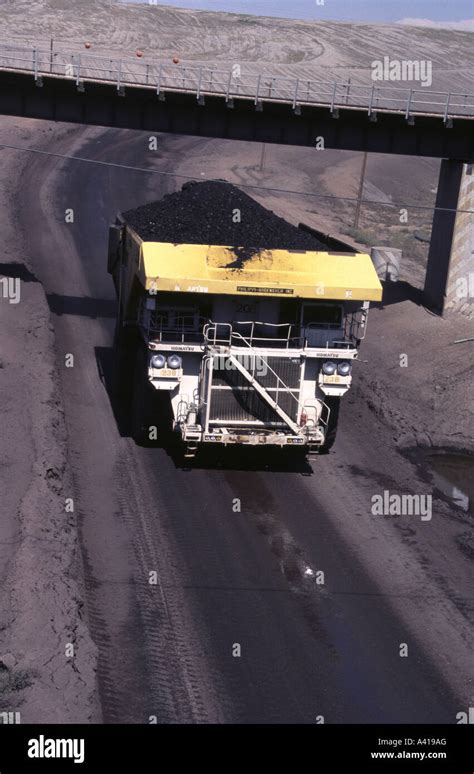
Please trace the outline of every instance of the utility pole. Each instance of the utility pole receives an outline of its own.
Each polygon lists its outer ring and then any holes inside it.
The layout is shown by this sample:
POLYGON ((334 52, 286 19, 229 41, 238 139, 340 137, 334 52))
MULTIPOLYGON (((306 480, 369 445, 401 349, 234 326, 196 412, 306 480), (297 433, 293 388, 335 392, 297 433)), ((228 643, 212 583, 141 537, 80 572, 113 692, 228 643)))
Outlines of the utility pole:
POLYGON ((358 228, 361 206, 361 201, 363 192, 367 161, 367 152, 364 152, 361 173, 358 193, 355 213, 354 222, 354 229, 358 228))
POLYGON ((265 158, 266 152, 266 144, 264 143, 262 143, 261 157, 260 164, 260 171, 261 173, 264 169, 265 158))

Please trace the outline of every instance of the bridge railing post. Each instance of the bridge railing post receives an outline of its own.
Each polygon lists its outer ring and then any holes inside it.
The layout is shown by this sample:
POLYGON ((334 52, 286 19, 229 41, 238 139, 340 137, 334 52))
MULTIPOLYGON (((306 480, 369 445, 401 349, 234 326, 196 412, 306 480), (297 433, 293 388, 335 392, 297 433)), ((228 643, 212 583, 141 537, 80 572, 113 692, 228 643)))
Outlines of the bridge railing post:
POLYGON ((443 119, 444 123, 446 123, 448 119, 449 115, 449 105, 451 96, 451 92, 449 92, 447 96, 447 100, 446 101, 444 115, 443 119))
POLYGON ((199 75, 197 89, 197 99, 199 102, 201 95, 202 73, 203 68, 201 67, 200 66, 199 75))
POLYGON ((259 100, 259 96, 261 80, 261 74, 259 74, 257 82, 257 85, 255 99, 255 105, 258 105, 259 100))
POLYGON ((351 85, 351 78, 348 78, 346 86, 346 106, 349 102, 349 98, 351 85))
POLYGON ((122 90, 121 76, 122 60, 118 60, 117 77, 117 92, 120 94, 122 90))
POLYGON ((408 120, 410 116, 410 112, 411 106, 414 90, 412 89, 411 88, 409 95, 407 103, 406 112, 405 118, 408 120))
POLYGON ((373 103, 375 91, 375 86, 372 86, 371 92, 369 105, 368 110, 368 115, 371 116, 372 114, 373 107, 373 103))
POLYGON ((293 99, 293 109, 295 109, 297 104, 298 91, 299 85, 299 78, 297 78, 295 83, 295 87, 293 99))
POLYGON ((225 94, 226 102, 228 102, 229 101, 231 84, 232 80, 232 70, 230 70, 227 84, 226 95, 225 94))
POLYGON ((157 96, 160 96, 161 90, 161 85, 163 70, 163 64, 160 64, 159 72, 158 75, 157 92, 157 96))

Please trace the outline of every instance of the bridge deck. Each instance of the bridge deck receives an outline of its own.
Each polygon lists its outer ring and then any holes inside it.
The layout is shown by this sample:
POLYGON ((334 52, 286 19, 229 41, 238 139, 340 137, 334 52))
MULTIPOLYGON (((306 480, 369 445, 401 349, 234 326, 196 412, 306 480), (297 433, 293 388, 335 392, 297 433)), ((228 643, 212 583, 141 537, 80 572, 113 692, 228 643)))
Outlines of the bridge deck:
POLYGON ((407 118, 419 116, 441 117, 445 122, 458 118, 474 118, 474 94, 455 92, 439 92, 420 86, 416 89, 398 85, 380 85, 376 80, 369 85, 355 84, 349 81, 304 79, 243 72, 236 66, 229 70, 222 70, 203 65, 193 67, 156 62, 146 62, 137 58, 112 59, 94 55, 3 45, 0 49, 0 71, 23 73, 30 72, 38 83, 45 76, 76 82, 79 87, 85 83, 114 84, 119 92, 126 87, 137 87, 153 90, 159 95, 167 92, 192 95, 200 102, 207 96, 219 96, 230 102, 241 99, 252 100, 258 109, 264 103, 279 103, 289 105, 296 110, 303 106, 326 107, 332 112, 342 108, 364 112, 370 115, 380 112, 403 115, 407 118))

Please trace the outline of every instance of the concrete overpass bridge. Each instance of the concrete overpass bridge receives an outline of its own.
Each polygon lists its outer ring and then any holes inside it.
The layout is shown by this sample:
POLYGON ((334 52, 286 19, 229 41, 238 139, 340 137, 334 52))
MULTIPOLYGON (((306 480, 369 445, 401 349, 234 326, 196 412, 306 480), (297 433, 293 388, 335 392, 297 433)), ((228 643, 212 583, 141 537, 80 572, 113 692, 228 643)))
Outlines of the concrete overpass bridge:
POLYGON ((467 305, 457 295, 463 277, 470 288, 474 287, 474 261, 472 239, 474 228, 474 192, 471 173, 474 160, 474 94, 459 91, 439 92, 424 88, 374 84, 366 86, 338 80, 329 81, 244 73, 237 65, 227 71, 200 64, 192 67, 177 64, 149 62, 139 58, 112 59, 84 53, 53 52, 45 49, 0 45, 0 113, 41 119, 191 135, 313 147, 322 136, 325 148, 442 158, 425 287, 426 301, 438 311, 467 305), (459 282, 452 282, 462 266, 459 282))

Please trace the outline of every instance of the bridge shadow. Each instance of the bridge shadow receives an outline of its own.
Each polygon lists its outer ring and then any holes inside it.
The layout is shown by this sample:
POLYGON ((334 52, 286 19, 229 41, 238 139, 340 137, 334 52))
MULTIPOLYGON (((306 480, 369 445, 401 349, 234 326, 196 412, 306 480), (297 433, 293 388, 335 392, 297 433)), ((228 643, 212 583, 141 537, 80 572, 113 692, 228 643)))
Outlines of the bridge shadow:
POLYGON ((89 317, 93 319, 101 318, 116 319, 117 303, 115 299, 104 299, 81 296, 71 296, 52 293, 46 294, 50 311, 54 314, 59 316, 64 315, 72 315, 89 317))
POLYGON ((38 278, 22 263, 10 262, 0 263, 0 276, 18 279, 23 282, 39 282, 38 278))
MULTIPOLYGON (((284 473, 292 472, 304 475, 313 475, 312 467, 299 449, 278 449, 269 447, 266 449, 243 446, 225 448, 216 446, 201 447, 193 459, 184 459, 184 446, 176 434, 170 431, 162 434, 157 440, 146 445, 146 449, 162 449, 169 457, 177 469, 186 470, 218 470, 279 472, 284 473)), ((114 376, 115 370, 115 359, 113 347, 95 347, 95 355, 99 377, 107 392, 120 436, 131 438, 130 412, 131 404, 131 389, 126 389, 120 393, 117 392, 114 376)))
POLYGON ((371 302, 371 307, 382 309, 385 307, 409 301, 418 306, 424 306, 423 291, 413 286, 409 283, 404 281, 393 282, 391 281, 381 282, 383 289, 383 296, 381 302, 371 302))
MULTIPOLYGON (((45 293, 50 312, 56 315, 71 315, 89 317, 93 319, 99 318, 116 319, 117 303, 115 299, 96 298, 84 296, 72 296, 55 293, 45 293)), ((24 263, 11 262, 0 263, 0 276, 19 280, 26 283, 32 282, 41 283, 38 278, 24 263)))

